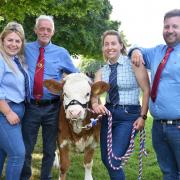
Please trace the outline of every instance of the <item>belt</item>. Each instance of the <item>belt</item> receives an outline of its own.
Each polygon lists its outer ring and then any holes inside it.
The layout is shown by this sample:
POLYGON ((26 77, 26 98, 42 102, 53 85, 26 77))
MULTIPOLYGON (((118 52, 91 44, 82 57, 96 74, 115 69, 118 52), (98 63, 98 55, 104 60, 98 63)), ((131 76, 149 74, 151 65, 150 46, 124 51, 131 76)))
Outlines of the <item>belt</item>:
POLYGON ((130 106, 133 107, 140 107, 140 105, 122 105, 109 103, 104 104, 106 105, 116 107, 120 107, 125 108, 130 106))
POLYGON ((171 125, 175 125, 179 123, 180 123, 180 119, 176 119, 174 120, 160 120, 161 125, 162 124, 171 125))
POLYGON ((34 105, 43 106, 47 106, 58 102, 61 100, 58 98, 54 99, 48 99, 50 100, 46 99, 40 100, 30 99, 30 102, 29 103, 34 105))

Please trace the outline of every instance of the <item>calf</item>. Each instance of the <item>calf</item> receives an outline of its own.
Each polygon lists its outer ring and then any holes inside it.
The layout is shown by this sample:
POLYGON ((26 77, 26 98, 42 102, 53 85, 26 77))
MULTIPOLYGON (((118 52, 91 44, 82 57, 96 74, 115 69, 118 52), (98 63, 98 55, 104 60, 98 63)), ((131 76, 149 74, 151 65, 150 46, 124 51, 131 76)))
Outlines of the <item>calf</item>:
POLYGON ((107 83, 100 81, 93 84, 90 79, 85 75, 81 73, 74 73, 65 77, 62 82, 57 82, 53 80, 46 80, 44 84, 52 93, 58 93, 62 90, 63 91, 62 96, 63 105, 60 110, 59 125, 58 141, 60 154, 60 180, 66 180, 66 174, 70 165, 69 152, 71 147, 73 146, 76 152, 84 152, 84 159, 85 175, 84 180, 92 180, 92 173, 93 157, 94 151, 98 144, 99 140, 99 134, 100 126, 99 122, 93 127, 88 129, 84 128, 91 122, 91 118, 95 118, 98 116, 86 110, 90 104, 90 98, 92 94, 99 95, 103 93, 109 89, 109 85, 107 83))

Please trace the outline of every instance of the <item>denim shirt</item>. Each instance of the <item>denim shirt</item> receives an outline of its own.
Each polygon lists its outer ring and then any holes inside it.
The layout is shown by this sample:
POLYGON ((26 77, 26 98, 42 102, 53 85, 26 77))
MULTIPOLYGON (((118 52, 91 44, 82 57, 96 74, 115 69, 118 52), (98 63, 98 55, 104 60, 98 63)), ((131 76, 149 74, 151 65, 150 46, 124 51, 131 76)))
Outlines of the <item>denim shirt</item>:
MULTIPOLYGON (((139 105, 139 96, 140 92, 139 88, 134 72, 132 68, 131 60, 126 56, 120 56, 117 62, 118 62, 117 71, 117 81, 119 96, 119 104, 122 105, 139 105)), ((109 81, 110 69, 109 64, 107 64, 102 67, 102 80, 108 83, 109 81)), ((106 101, 109 102, 109 96, 107 93, 106 101)))
MULTIPOLYGON (((161 74, 157 94, 156 101, 153 103, 150 98, 150 112, 154 118, 155 119, 179 119, 180 117, 180 43, 178 43, 174 48, 174 49, 171 53, 165 66, 161 74)), ((150 69, 151 75, 151 83, 152 81, 153 82, 155 74, 157 70, 159 64, 162 60, 165 54, 167 47, 167 45, 158 45, 158 46, 151 48, 139 48, 142 52, 146 65, 147 68, 150 69)))
POLYGON ((23 75, 18 68, 15 62, 12 59, 12 64, 14 68, 15 72, 9 67, 1 55, 0 56, 0 99, 6 100, 7 102, 11 101, 16 103, 20 103, 20 102, 24 101, 25 97, 25 92, 24 77, 23 75))
MULTIPOLYGON (((77 72, 79 71, 77 70, 72 62, 70 55, 68 51, 62 47, 55 45, 50 42, 47 46, 44 47, 45 50, 44 55, 45 60, 44 71, 44 80, 47 79, 55 79, 56 81, 60 81, 62 78, 63 71, 70 73, 77 72)), ((26 62, 28 66, 28 70, 30 78, 31 90, 31 92, 33 92, 34 77, 36 67, 37 59, 38 61, 39 51, 40 46, 37 40, 36 42, 27 43, 25 47, 25 56, 26 62)), ((43 95, 42 99, 51 99, 56 97, 58 97, 52 94, 44 87, 43 90, 43 95)), ((31 94, 31 98, 34 98, 32 93, 31 94)))

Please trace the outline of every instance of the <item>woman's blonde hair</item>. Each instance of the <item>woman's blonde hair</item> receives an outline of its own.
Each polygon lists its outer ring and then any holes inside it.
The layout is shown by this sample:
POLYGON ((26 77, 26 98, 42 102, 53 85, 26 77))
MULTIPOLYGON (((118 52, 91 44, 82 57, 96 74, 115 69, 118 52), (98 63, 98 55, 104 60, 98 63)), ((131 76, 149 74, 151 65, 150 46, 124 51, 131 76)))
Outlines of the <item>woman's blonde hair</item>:
MULTIPOLYGON (((118 41, 122 46, 121 52, 123 55, 127 55, 127 52, 124 42, 123 42, 121 37, 118 31, 112 30, 108 30, 104 32, 102 36, 102 46, 104 46, 104 38, 105 40, 106 36, 111 35, 116 36, 118 40, 118 41)), ((107 61, 107 56, 106 58, 104 54, 103 54, 105 61, 107 61)))
POLYGON ((24 63, 24 51, 25 37, 24 30, 21 24, 20 24, 16 22, 9 22, 4 28, 0 35, 0 53, 4 59, 5 61, 12 70, 15 71, 15 69, 13 67, 12 61, 12 57, 9 56, 6 52, 4 48, 3 42, 5 37, 9 34, 13 32, 15 32, 20 38, 22 42, 22 45, 20 50, 17 55, 18 55, 19 59, 22 62, 20 63, 24 63))

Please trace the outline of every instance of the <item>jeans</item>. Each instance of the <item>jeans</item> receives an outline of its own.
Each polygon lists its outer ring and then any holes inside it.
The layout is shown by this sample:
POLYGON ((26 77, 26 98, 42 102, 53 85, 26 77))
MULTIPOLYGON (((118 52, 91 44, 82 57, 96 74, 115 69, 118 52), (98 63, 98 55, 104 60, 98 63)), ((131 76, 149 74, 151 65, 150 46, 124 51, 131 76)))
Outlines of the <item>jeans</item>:
POLYGON ((180 126, 180 123, 176 125, 171 125, 161 124, 159 120, 154 120, 152 130, 152 138, 153 146, 155 150, 157 157, 158 162, 161 170, 163 174, 163 180, 180 180, 180 128, 177 127, 180 126))
MULTIPOLYGON (((119 157, 120 157, 124 155, 128 147, 130 142, 130 138, 133 126, 134 121, 140 116, 140 106, 138 105, 132 105, 121 107, 123 106, 116 106, 114 107, 110 105, 106 105, 107 108, 111 111, 112 115, 112 150, 115 155, 119 157)), ((108 171, 111 180, 125 180, 125 175, 123 169, 121 168, 118 170, 113 170, 110 166, 108 159, 107 148, 107 138, 108 124, 108 120, 107 116, 102 117, 101 127, 100 138, 101 152, 101 156, 102 160, 108 171)), ((112 162, 113 165, 118 167, 122 163, 119 161, 115 160, 111 158, 112 162)))
POLYGON ((32 154, 36 143, 40 126, 42 126, 42 131, 43 151, 43 155, 41 169, 41 175, 40 179, 43 180, 47 180, 52 179, 51 172, 55 155, 56 146, 57 134, 58 126, 59 108, 59 104, 58 102, 50 105, 44 106, 35 105, 31 104, 27 104, 24 118, 22 126, 22 131, 25 145, 26 151, 25 161, 21 176, 21 180, 29 180, 32 174, 31 169, 32 154))
MULTIPOLYGON (((9 124, 9 123, 6 118, 1 112, 0 115, 0 176, 1 178, 4 163, 7 156, 6 176, 6 180, 19 180, 24 161, 25 157, 25 149, 22 136, 21 129, 21 125, 20 123, 13 125, 9 124)), ((9 103, 8 103, 11 109, 18 115, 21 120, 24 114, 24 103, 17 104, 12 102, 11 102, 9 103)))

